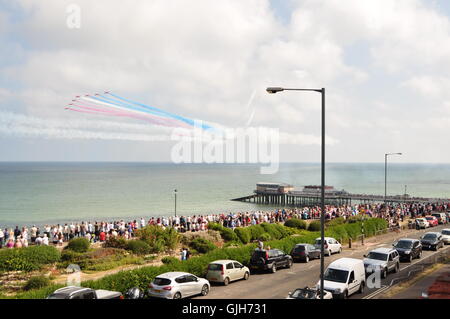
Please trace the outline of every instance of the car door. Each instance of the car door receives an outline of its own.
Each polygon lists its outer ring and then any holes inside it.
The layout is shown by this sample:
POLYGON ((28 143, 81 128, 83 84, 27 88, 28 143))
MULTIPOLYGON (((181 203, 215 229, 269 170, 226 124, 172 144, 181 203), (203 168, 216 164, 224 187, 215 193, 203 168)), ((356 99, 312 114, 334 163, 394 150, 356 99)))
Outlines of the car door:
POLYGON ((336 252, 336 246, 333 240, 332 239, 328 239, 327 242, 329 247, 330 253, 332 253, 336 252))
POLYGON ((316 258, 320 257, 320 249, 318 249, 314 246, 312 245, 307 245, 308 249, 308 253, 310 257, 310 259, 316 258))
POLYGON ((183 298, 190 295, 190 291, 189 286, 187 282, 186 275, 182 275, 182 276, 176 278, 175 281, 177 283, 178 289, 181 294, 183 298))
POLYGON ((358 279, 356 278, 355 277, 354 271, 351 271, 350 276, 349 274, 348 287, 349 295, 350 295, 357 291, 359 288, 360 283, 358 279))
POLYGON ((245 273, 244 268, 243 270, 243 265, 238 262, 233 262, 235 274, 235 280, 238 280, 243 278, 245 273))
POLYGON ((230 262, 225 265, 226 273, 226 275, 229 277, 230 281, 236 280, 235 279, 236 275, 234 267, 232 262, 230 262))
POLYGON ((201 288, 197 280, 197 277, 193 275, 186 275, 186 285, 189 296, 195 295, 200 293, 201 292, 201 288))

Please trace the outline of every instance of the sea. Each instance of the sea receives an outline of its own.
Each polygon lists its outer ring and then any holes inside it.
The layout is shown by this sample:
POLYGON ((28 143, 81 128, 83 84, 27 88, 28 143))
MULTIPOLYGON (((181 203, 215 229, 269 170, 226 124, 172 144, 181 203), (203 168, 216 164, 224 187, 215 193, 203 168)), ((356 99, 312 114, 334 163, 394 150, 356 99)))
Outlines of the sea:
MULTIPOLYGON (((306 185, 320 185, 320 163, 281 163, 278 172, 272 175, 260 175, 260 164, 203 164, 84 162, 1 162, 0 167, 0 227, 27 226, 83 221, 133 220, 143 217, 175 215, 175 189, 177 190, 176 211, 178 215, 189 215, 274 209, 274 207, 249 203, 231 201, 231 199, 253 194, 257 182, 279 182, 293 184, 297 189, 301 189, 306 185)), ((388 165, 388 195, 402 195, 406 193, 412 196, 450 198, 450 164, 405 164, 393 163, 388 165)), ((384 163, 326 163, 326 184, 333 186, 337 189, 360 194, 384 194, 384 163)))

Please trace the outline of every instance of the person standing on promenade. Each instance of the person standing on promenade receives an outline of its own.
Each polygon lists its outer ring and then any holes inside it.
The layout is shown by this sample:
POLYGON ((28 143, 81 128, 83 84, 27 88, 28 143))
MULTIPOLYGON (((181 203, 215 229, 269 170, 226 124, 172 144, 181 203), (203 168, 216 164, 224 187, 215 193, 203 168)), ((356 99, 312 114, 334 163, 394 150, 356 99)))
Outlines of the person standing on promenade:
POLYGON ((4 243, 4 233, 0 227, 0 249, 3 247, 4 243))
POLYGON ((34 224, 30 231, 31 239, 31 243, 34 244, 36 240, 37 234, 37 228, 34 224))

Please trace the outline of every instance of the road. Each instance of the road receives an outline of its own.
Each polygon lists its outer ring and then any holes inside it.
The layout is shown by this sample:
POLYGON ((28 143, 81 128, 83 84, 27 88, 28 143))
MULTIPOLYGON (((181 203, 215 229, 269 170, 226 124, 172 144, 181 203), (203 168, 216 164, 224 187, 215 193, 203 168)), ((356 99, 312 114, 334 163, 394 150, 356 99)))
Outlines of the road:
MULTIPOLYGON (((210 292, 207 296, 203 296, 195 297, 195 299, 283 299, 287 297, 288 293, 298 288, 302 288, 306 286, 314 287, 319 280, 320 270, 320 259, 313 260, 308 263, 296 263, 289 269, 281 269, 274 273, 260 273, 252 274, 247 281, 243 280, 231 283, 227 286, 212 284, 210 292)), ((364 246, 359 245, 359 247, 350 249, 343 246, 342 254, 335 254, 325 259, 325 267, 334 260, 344 257, 358 258, 361 259, 369 250, 380 247, 392 247, 392 244, 396 239, 404 237, 413 238, 418 238, 424 233, 430 231, 438 231, 444 228, 450 228, 449 224, 418 231, 414 230, 409 230, 398 233, 391 233, 380 236, 376 238, 369 238, 364 246)), ((434 251, 423 251, 422 259, 416 259, 411 263, 401 263, 400 269, 399 273, 395 274, 391 273, 386 279, 382 280, 381 289, 371 288, 373 289, 366 288, 363 294, 358 294, 350 296, 350 298, 371 298, 384 290, 391 282, 395 278, 405 276, 422 262, 436 254, 434 251)), ((440 253, 443 251, 450 252, 450 246, 448 245, 436 252, 440 253)))

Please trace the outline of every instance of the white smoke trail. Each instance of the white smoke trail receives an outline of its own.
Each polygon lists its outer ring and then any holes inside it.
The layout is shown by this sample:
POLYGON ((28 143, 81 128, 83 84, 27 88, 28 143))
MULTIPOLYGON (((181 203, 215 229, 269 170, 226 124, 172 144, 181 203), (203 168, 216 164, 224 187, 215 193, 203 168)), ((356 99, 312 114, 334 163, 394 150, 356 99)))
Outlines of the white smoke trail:
MULTIPOLYGON (((0 111, 0 136, 5 135, 23 137, 30 137, 62 139, 88 139, 111 140, 140 141, 173 141, 172 136, 174 129, 169 127, 154 125, 135 124, 112 121, 100 120, 53 118, 54 119, 41 118, 9 112, 0 111)), ((280 132, 280 144, 291 145, 320 145, 320 137, 308 134, 280 132)), ((176 128, 178 135, 184 135, 187 139, 197 140, 192 130, 180 128, 176 128)), ((209 134, 205 131, 199 139, 205 142, 209 142, 214 134, 209 134)), ((338 143, 338 141, 332 138, 327 136, 325 142, 329 145, 338 143)), ((240 130, 252 129, 247 127, 240 130)), ((222 125, 221 129, 228 129, 222 125)), ((235 128, 234 131, 239 131, 239 128, 235 128)), ((230 138, 236 138, 235 135, 230 138)))
POLYGON ((95 120, 87 120, 79 119, 75 120, 59 119, 46 119, 8 112, 0 112, 0 134, 23 137, 36 137, 66 139, 91 139, 114 140, 145 141, 170 141, 171 128, 138 124, 131 124, 111 121, 95 120))

